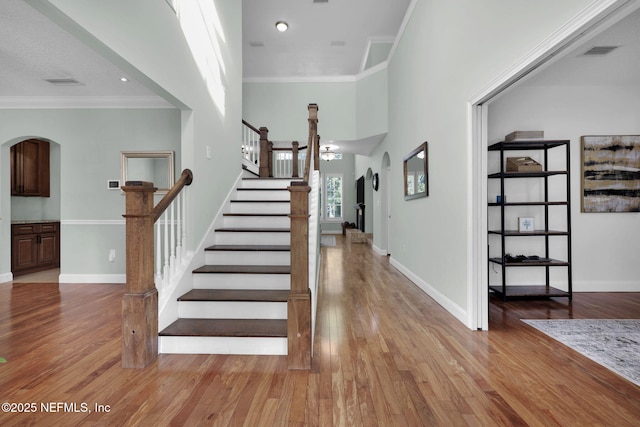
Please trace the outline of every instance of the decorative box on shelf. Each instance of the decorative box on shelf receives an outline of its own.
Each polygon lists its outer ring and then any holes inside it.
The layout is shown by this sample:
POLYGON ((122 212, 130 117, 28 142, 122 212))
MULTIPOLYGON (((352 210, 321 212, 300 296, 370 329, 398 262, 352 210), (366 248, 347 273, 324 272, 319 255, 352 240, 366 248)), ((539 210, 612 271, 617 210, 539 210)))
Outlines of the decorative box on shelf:
POLYGON ((506 164, 506 172, 537 172, 542 171, 542 165, 530 157, 507 157, 506 164))
POLYGON ((542 140, 544 137, 544 131, 515 131, 505 136, 505 141, 508 142, 515 141, 519 141, 542 140))

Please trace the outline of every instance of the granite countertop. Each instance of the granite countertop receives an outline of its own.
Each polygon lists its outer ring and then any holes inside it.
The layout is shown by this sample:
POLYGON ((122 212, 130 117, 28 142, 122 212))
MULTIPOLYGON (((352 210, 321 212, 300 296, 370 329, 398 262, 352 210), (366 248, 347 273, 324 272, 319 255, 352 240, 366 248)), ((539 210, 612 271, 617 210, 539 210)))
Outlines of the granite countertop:
POLYGON ((24 224, 43 223, 57 223, 61 221, 59 220, 49 220, 43 219, 45 220, 13 220, 12 219, 11 224, 24 224))

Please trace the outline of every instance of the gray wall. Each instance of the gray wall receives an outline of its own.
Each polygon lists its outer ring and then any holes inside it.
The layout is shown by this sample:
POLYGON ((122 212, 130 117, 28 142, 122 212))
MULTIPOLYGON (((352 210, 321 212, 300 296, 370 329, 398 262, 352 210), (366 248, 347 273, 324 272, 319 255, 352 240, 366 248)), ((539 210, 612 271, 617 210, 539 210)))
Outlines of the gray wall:
POLYGON ((107 190, 107 180, 120 178, 120 151, 174 150, 178 156, 176 164, 180 165, 180 111, 173 109, 155 109, 151 110, 121 109, 51 110, 0 110, 0 166, 0 216, 2 220, 0 231, 0 274, 10 272, 10 228, 8 219, 61 219, 61 274, 86 274, 97 275, 124 274, 124 197, 120 190, 107 190), (10 197, 9 146, 32 136, 52 141, 51 172, 52 192, 50 199, 10 197), (108 262, 109 249, 117 249, 115 262, 108 262))

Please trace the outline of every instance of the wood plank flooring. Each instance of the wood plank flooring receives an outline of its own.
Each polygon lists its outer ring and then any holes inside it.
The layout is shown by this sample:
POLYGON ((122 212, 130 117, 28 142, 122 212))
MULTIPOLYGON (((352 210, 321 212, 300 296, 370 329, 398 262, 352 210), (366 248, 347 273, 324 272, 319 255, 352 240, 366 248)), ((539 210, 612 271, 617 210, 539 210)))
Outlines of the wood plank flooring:
POLYGON ((0 284, 0 355, 8 360, 0 366, 0 402, 9 402, 24 413, 0 412, 0 426, 85 426, 379 426, 588 426, 636 426, 640 424, 640 388, 519 321, 523 318, 640 318, 640 294, 576 294, 571 305, 563 298, 545 301, 491 301, 489 332, 470 331, 391 266, 386 258, 374 254, 366 244, 348 244, 339 235, 336 247, 324 247, 312 371, 287 371, 286 356, 164 355, 145 369, 136 370, 120 368, 120 315, 123 287, 118 285, 74 284, 0 284))

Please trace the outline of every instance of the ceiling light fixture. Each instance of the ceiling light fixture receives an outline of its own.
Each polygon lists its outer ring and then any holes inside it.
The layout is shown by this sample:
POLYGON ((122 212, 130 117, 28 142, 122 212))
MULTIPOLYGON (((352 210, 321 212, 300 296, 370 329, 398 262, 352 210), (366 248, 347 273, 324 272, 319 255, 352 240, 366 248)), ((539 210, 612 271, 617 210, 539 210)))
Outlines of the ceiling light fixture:
POLYGON ((288 24, 284 21, 279 21, 277 22, 276 22, 275 26, 278 31, 283 32, 287 31, 288 27, 288 24))
POLYGON ((332 149, 334 150, 340 147, 333 145, 328 145, 323 147, 327 150, 320 153, 320 156, 323 160, 328 161, 334 160, 336 156, 335 152, 331 151, 332 149))
POLYGON ((129 80, 125 77, 121 77, 120 80, 122 82, 128 82, 129 80))

